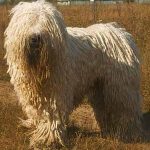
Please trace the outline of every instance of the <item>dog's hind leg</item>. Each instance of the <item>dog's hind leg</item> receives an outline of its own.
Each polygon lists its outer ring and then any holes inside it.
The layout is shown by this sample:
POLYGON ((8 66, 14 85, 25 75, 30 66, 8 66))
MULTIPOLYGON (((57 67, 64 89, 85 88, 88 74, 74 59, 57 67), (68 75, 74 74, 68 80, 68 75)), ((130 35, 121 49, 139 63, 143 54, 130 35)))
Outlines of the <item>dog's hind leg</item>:
POLYGON ((120 82, 118 83, 111 81, 111 79, 110 78, 108 82, 106 79, 101 81, 97 81, 94 86, 89 93, 89 100, 94 110, 95 116, 97 121, 100 126, 102 137, 108 137, 120 139, 124 141, 139 140, 135 138, 141 138, 138 136, 141 136, 142 132, 140 122, 140 114, 139 101, 135 99, 138 98, 138 91, 137 93, 133 87, 136 85, 133 85, 130 87, 127 86, 129 85, 124 83, 124 80, 120 80, 120 82), (135 94, 134 98, 133 94, 135 94))

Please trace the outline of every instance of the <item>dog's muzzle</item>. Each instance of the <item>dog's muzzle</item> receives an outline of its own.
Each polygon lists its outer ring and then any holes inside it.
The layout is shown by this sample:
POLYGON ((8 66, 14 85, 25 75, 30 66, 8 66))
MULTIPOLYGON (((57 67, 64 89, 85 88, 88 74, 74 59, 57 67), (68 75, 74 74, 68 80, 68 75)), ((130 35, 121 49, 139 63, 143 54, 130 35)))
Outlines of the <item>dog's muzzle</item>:
POLYGON ((36 65, 40 57, 40 52, 42 47, 42 43, 41 36, 38 34, 34 34, 30 36, 29 41, 29 46, 28 57, 27 55, 28 59, 28 63, 32 66, 32 65, 36 65))
POLYGON ((29 45, 31 49, 35 49, 39 48, 41 43, 41 39, 40 35, 35 34, 31 36, 29 40, 29 45))

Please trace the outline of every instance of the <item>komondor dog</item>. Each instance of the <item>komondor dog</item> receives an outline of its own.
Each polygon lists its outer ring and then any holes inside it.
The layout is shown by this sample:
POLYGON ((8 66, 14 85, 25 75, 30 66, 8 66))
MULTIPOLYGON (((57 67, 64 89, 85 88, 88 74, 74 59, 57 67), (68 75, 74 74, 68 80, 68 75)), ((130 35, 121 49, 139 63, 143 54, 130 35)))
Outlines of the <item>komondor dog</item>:
POLYGON ((112 137, 120 139, 131 139, 138 136, 142 132, 141 125, 141 108, 139 66, 139 57, 138 50, 131 35, 124 29, 119 27, 116 23, 98 24, 93 25, 86 28, 76 28, 66 27, 62 15, 50 3, 41 1, 35 2, 21 2, 11 10, 11 20, 5 32, 5 45, 7 62, 9 67, 8 71, 11 77, 11 83, 13 84, 23 110, 27 117, 27 120, 21 120, 22 125, 31 128, 30 139, 30 143, 31 147, 52 147, 59 144, 66 145, 66 141, 67 137, 66 130, 69 116, 74 109, 80 104, 85 95, 88 97, 89 102, 93 108, 96 119, 101 129, 101 133, 102 137, 112 137))

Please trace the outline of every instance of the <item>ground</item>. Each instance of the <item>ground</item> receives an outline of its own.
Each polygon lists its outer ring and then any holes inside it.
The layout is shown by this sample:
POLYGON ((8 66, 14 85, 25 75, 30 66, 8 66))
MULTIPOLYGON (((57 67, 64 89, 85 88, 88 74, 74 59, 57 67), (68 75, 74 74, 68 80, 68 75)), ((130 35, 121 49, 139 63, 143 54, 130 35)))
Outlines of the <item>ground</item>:
MULTIPOLYGON (((71 124, 68 130, 69 141, 69 147, 72 149, 85 150, 89 149, 90 150, 97 150, 101 149, 112 150, 121 149, 119 150, 128 149, 145 150, 149 150, 150 143, 145 141, 146 142, 131 144, 132 143, 126 144, 117 141, 113 141, 109 139, 104 139, 100 138, 98 125, 97 127, 95 124, 95 120, 93 115, 92 108, 86 103, 82 104, 75 112, 74 111, 71 117, 71 124)), ((18 103, 17 100, 16 94, 15 94, 12 86, 9 82, 0 80, 0 134, 0 150, 26 150, 28 146, 28 141, 25 135, 26 133, 27 135, 27 130, 19 126, 19 117, 23 118, 24 116, 22 113, 21 108, 18 103)), ((147 133, 150 134, 150 116, 148 113, 145 118, 145 121, 147 125, 147 133)))

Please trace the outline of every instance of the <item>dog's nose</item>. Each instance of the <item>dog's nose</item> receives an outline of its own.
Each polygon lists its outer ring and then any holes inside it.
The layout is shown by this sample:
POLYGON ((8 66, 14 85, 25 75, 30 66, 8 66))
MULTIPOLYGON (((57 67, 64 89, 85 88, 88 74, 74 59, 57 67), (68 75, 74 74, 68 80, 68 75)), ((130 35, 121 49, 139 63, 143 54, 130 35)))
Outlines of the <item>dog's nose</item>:
POLYGON ((40 47, 41 39, 40 35, 36 34, 33 34, 30 38, 29 42, 30 48, 39 48, 40 47))

